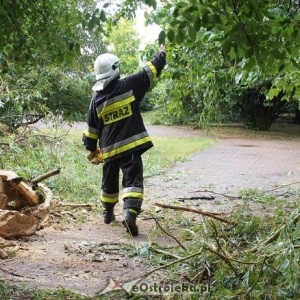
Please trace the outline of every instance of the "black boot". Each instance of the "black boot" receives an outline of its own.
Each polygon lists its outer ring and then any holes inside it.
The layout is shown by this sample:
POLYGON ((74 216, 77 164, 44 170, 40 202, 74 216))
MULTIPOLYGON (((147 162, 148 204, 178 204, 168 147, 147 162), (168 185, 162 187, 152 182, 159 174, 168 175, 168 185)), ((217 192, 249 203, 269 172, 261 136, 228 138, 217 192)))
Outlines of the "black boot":
POLYGON ((116 203, 110 203, 102 202, 103 208, 103 216, 104 222, 105 224, 109 224, 113 221, 115 220, 114 208, 115 204, 116 203))
POLYGON ((129 233, 133 236, 137 236, 138 234, 138 228, 136 224, 136 219, 139 212, 137 210, 128 208, 129 209, 125 209, 124 219, 122 222, 122 223, 126 228, 129 233))

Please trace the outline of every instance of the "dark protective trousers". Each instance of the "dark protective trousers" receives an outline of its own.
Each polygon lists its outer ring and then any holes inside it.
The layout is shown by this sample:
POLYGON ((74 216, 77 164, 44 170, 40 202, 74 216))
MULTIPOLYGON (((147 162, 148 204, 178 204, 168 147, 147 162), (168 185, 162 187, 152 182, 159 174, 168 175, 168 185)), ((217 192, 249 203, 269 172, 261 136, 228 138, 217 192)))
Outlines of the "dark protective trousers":
POLYGON ((124 203, 124 209, 130 208, 137 210, 138 213, 141 209, 143 198, 143 164, 141 154, 135 153, 115 160, 109 161, 104 163, 103 168, 102 188, 101 199, 104 205, 109 203, 114 204, 118 202, 119 196, 119 187, 120 169, 123 173, 122 184, 122 196, 124 203))

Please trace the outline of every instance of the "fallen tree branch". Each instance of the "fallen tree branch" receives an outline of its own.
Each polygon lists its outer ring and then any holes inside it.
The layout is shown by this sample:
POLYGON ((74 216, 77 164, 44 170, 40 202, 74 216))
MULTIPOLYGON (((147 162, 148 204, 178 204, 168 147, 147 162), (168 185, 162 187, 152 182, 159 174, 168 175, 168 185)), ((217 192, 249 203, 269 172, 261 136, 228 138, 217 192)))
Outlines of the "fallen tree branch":
POLYGON ((174 258, 178 260, 179 259, 181 259, 181 257, 176 255, 160 249, 157 249, 153 247, 152 246, 151 251, 152 251, 159 254, 164 254, 162 255, 168 256, 174 258))
POLYGON ((177 263, 184 261, 193 257, 201 254, 202 252, 202 248, 197 252, 192 254, 178 259, 165 265, 161 266, 158 267, 153 269, 146 273, 143 277, 145 278, 149 276, 151 274, 159 270, 167 268, 177 263))
POLYGON ((60 169, 56 169, 56 170, 51 171, 47 173, 41 175, 31 180, 32 184, 36 185, 37 184, 43 180, 48 179, 48 178, 58 174, 60 173, 60 169))
POLYGON ((13 272, 7 271, 9 270, 4 269, 1 267, 0 266, 0 270, 10 275, 18 277, 26 278, 31 279, 35 279, 34 277, 30 277, 21 275, 13 272))
POLYGON ((257 265, 261 263, 262 262, 250 262, 238 260, 234 258, 228 256, 219 252, 218 252, 216 248, 208 244, 205 244, 203 247, 204 249, 209 251, 217 255, 223 259, 223 260, 228 261, 236 262, 236 263, 248 265, 257 265))
POLYGON ((92 204, 88 204, 90 203, 84 204, 78 204, 74 203, 70 204, 58 203, 54 203, 53 206, 55 209, 58 208, 67 208, 72 209, 81 208, 85 208, 89 210, 93 210, 91 209, 96 205, 92 204))
POLYGON ((246 295, 246 297, 250 296, 251 292, 252 292, 256 285, 259 281, 259 280, 263 273, 263 268, 267 259, 269 258, 267 257, 265 257, 261 264, 261 265, 258 277, 257 278, 249 290, 246 295))
POLYGON ((281 188, 297 184, 300 184, 300 182, 294 182, 287 184, 278 186, 275 188, 267 191, 263 191, 266 193, 275 191, 281 188))
MULTIPOLYGON (((262 245, 267 245, 277 240, 281 233, 287 226, 287 224, 283 224, 285 225, 280 226, 269 238, 262 243, 262 245)), ((299 221, 300 217, 300 214, 297 214, 294 218, 292 223, 294 224, 299 221)), ((253 252, 257 250, 257 247, 250 249, 246 251, 246 253, 253 252)))
POLYGON ((235 225, 235 223, 227 220, 218 216, 221 213, 215 213, 203 211, 201 210, 188 207, 180 206, 168 205, 156 202, 155 205, 156 206, 164 208, 167 208, 176 210, 180 210, 185 211, 192 212, 206 216, 228 224, 235 225))
POLYGON ((233 196, 227 195, 223 193, 218 193, 213 191, 205 190, 196 190, 198 191, 193 191, 193 193, 209 193, 221 196, 226 198, 233 199, 241 199, 241 197, 239 196, 233 196))
POLYGON ((212 196, 208 197, 210 196, 201 196, 199 197, 188 197, 178 198, 179 203, 180 202, 183 202, 187 200, 213 200, 216 198, 212 196))
MULTIPOLYGON (((263 243, 265 245, 272 243, 273 241, 277 240, 277 239, 282 231, 286 228, 287 224, 282 225, 276 232, 275 230, 275 232, 272 236, 263 243)), ((294 224, 299 221, 300 217, 300 214, 297 214, 294 218, 292 223, 294 224)))
POLYGON ((164 230, 162 226, 161 226, 156 218, 153 218, 155 221, 157 225, 165 234, 173 239, 177 242, 180 247, 186 251, 187 250, 184 245, 181 244, 178 239, 174 236, 173 236, 164 230))

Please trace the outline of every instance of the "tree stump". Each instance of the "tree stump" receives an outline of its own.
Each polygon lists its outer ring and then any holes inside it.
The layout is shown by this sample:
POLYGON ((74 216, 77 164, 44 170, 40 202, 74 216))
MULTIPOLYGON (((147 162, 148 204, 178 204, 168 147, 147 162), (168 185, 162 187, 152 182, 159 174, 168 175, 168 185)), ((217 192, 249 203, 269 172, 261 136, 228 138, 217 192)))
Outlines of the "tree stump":
POLYGON ((24 180, 15 173, 7 170, 0 170, 0 237, 8 239, 11 239, 22 236, 28 236, 33 234, 42 227, 48 218, 50 213, 50 206, 52 198, 52 194, 51 190, 41 183, 32 184, 32 182, 24 180))

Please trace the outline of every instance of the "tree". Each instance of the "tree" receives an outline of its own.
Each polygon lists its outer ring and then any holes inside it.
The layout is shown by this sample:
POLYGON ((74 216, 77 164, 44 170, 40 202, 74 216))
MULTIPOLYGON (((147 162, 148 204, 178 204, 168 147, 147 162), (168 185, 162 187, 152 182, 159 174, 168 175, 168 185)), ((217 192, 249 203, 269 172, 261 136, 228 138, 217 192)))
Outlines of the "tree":
POLYGON ((20 63, 29 60, 36 62, 37 58, 39 63, 48 62, 64 62, 71 63, 73 58, 80 55, 82 47, 93 46, 88 42, 89 38, 98 32, 103 32, 103 22, 105 22, 105 14, 103 9, 96 8, 96 3, 92 0, 82 0, 78 1, 64 0, 58 0, 48 1, 38 0, 33 3, 23 0, 17 1, 3 0, 0 4, 0 46, 1 70, 5 70, 6 62, 12 60, 20 63))
POLYGON ((89 68, 93 62, 93 52, 106 51, 106 47, 102 40, 104 26, 101 26, 105 20, 104 8, 108 6, 103 4, 102 8, 96 8, 96 3, 92 0, 85 0, 77 1, 63 0, 45 1, 39 0, 32 3, 24 0, 18 1, 3 0, 0 4, 0 75, 1 82, 0 89, 0 121, 14 127, 23 123, 25 114, 28 121, 35 122, 49 112, 63 114, 67 116, 79 114, 87 109, 90 96, 89 68))
MULTIPOLYGON (((283 101, 290 101, 295 99, 299 102, 300 97, 299 90, 299 65, 300 29, 298 24, 300 19, 298 2, 286 1, 243 1, 201 1, 197 3, 193 1, 178 2, 174 1, 164 6, 158 17, 164 15, 163 22, 165 30, 160 36, 162 41, 166 38, 174 44, 180 45, 183 50, 195 54, 190 56, 189 65, 200 66, 206 68, 207 76, 197 69, 189 81, 194 86, 199 86, 199 81, 203 81, 203 86, 208 87, 210 91, 208 100, 213 111, 207 109, 207 102, 204 108, 207 117, 211 117, 216 108, 220 108, 225 96, 232 93, 238 95, 243 89, 246 94, 248 89, 256 89, 260 87, 265 87, 257 93, 265 95, 264 107, 272 106, 272 101, 279 98, 283 101), (212 55, 222 60, 223 64, 217 63, 214 67, 209 60, 212 55), (208 59, 204 60, 199 65, 199 58, 204 54, 208 59), (197 45, 207 45, 197 52, 197 45), (228 76, 223 76, 226 69, 228 76), (264 88, 271 83, 268 89, 264 88)), ((186 73, 186 66, 182 68, 186 73)), ((270 126, 263 126, 264 130, 270 126)), ((244 98, 240 97, 239 102, 244 98)))
POLYGON ((134 26, 134 22, 123 18, 122 17, 116 25, 111 27, 109 34, 107 43, 112 47, 112 51, 115 55, 119 57, 121 64, 121 70, 122 74, 129 74, 133 73, 137 69, 139 62, 139 50, 140 40, 136 31, 133 26, 134 26))
MULTIPOLYGON (((257 95, 264 94, 265 99, 263 106, 268 107, 272 106, 272 98, 276 103, 279 98, 283 101, 299 101, 299 66, 300 28, 298 24, 300 19, 299 1, 272 1, 268 0, 252 1, 212 1, 205 0, 196 2, 191 0, 185 1, 161 1, 161 8, 151 19, 160 22, 164 29, 160 35, 160 43, 167 39, 173 45, 171 54, 169 50, 169 64, 171 68, 176 70, 176 76, 188 84, 186 90, 182 84, 180 92, 178 92, 178 81, 174 82, 172 91, 177 92, 178 104, 184 99, 194 99, 196 107, 203 108, 200 119, 221 119, 225 113, 219 110, 242 101, 249 90, 265 87, 259 91, 257 95), (198 97, 199 91, 204 97, 198 97), (181 58, 177 59, 179 50, 181 58), (205 69, 206 73, 202 72, 200 68, 205 69), (179 62, 184 62, 180 67, 179 62), (269 89, 264 88, 269 85, 269 89), (228 96, 233 96, 230 100, 228 96)), ((156 5, 155 1, 144 1, 154 7, 156 5)), ((171 104, 175 99, 169 99, 171 104)), ((184 105, 178 105, 179 110, 184 105)), ((136 1, 128 1, 132 3, 136 1)), ((170 75, 174 78, 174 74, 170 75)))

